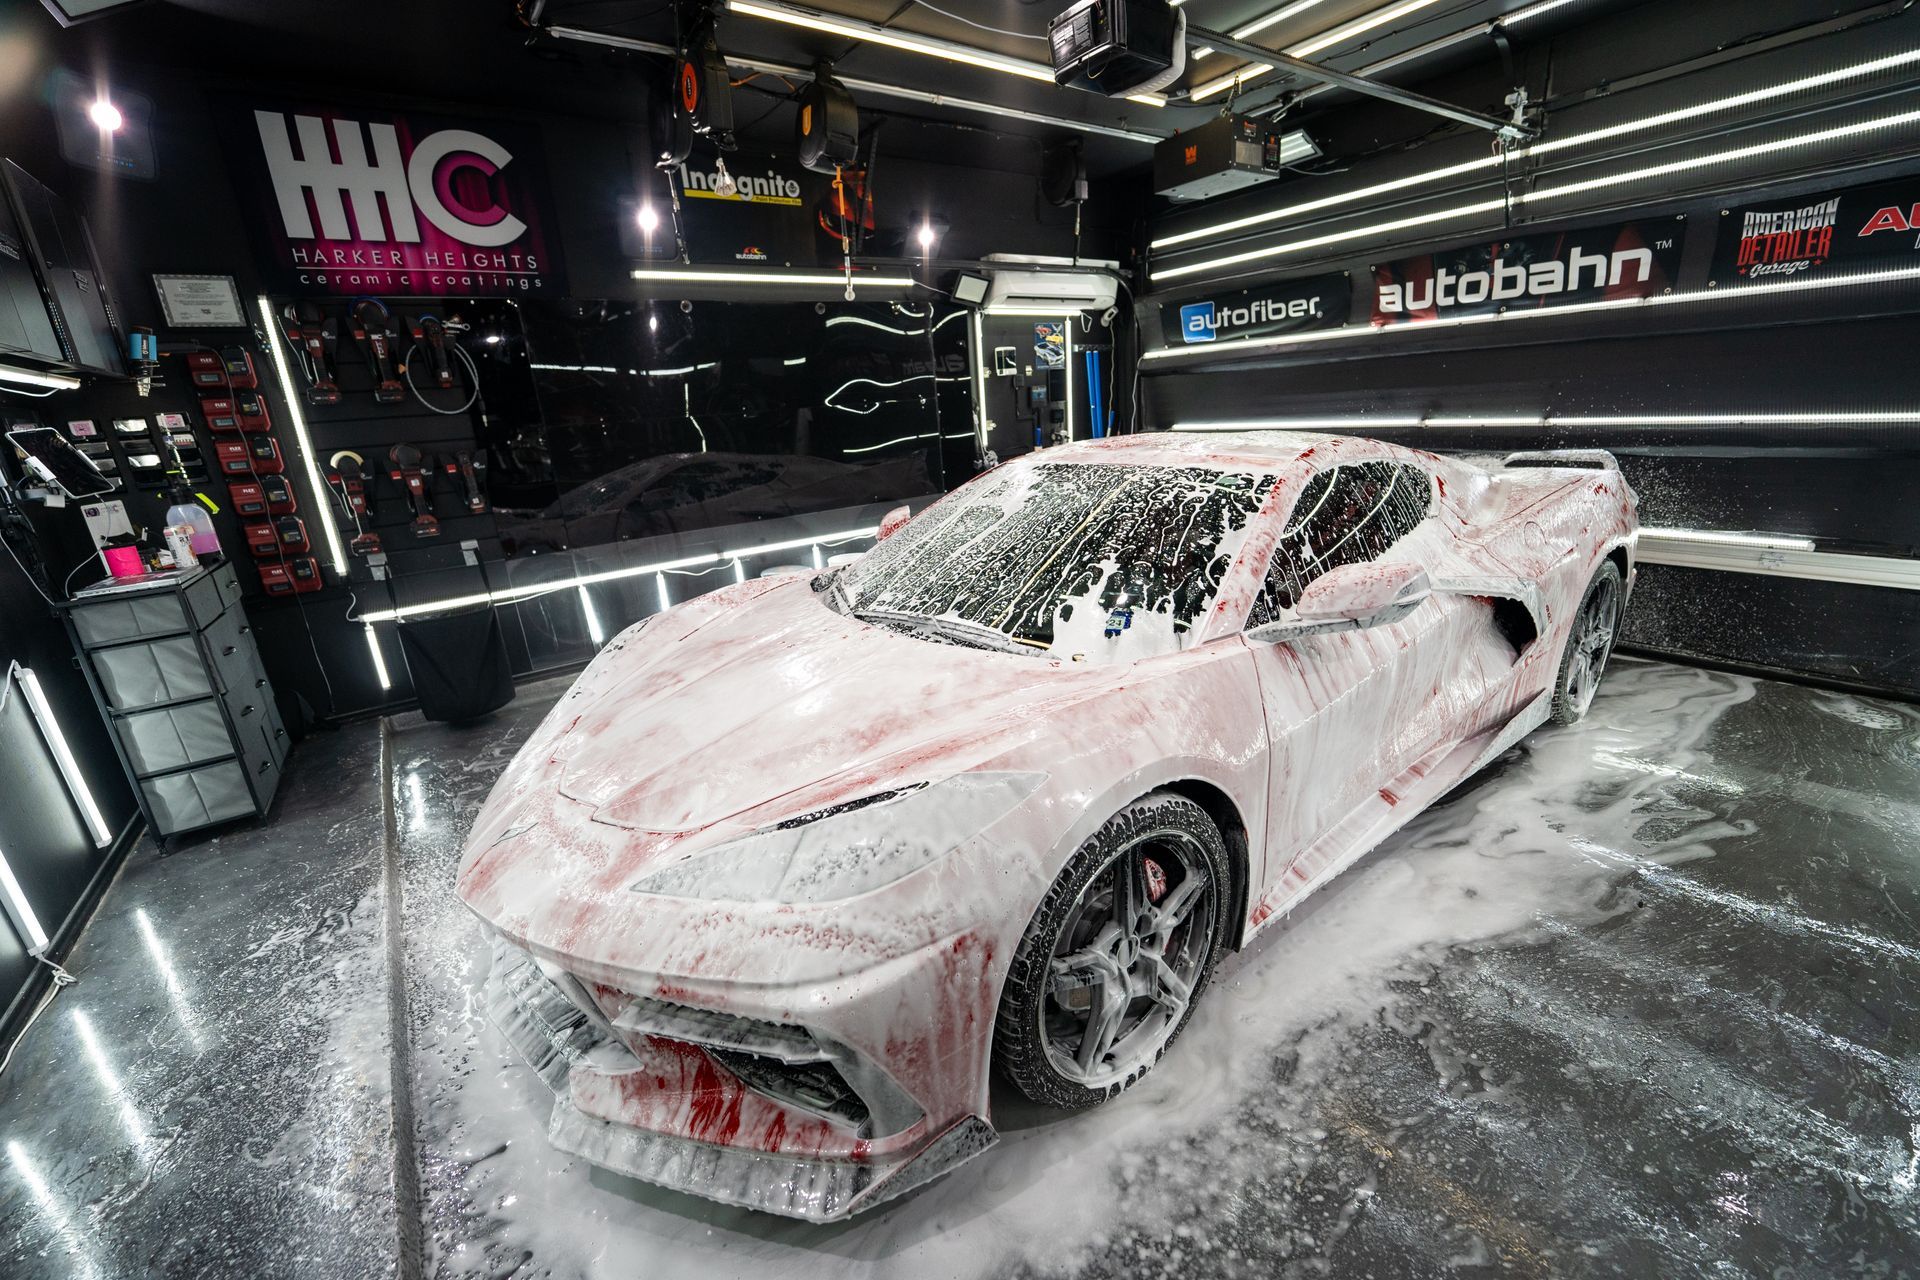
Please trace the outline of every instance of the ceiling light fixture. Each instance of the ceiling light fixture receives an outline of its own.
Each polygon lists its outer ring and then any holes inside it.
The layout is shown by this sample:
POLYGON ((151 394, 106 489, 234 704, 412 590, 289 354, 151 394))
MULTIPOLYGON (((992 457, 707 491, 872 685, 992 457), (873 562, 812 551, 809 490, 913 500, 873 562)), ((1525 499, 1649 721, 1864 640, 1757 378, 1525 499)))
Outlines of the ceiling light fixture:
POLYGON ((657 212, 650 203, 640 205, 636 218, 638 226, 643 233, 650 235, 659 227, 659 217, 657 212))
MULTIPOLYGON (((1051 66, 932 37, 923 36, 775 0, 727 0, 732 13, 775 21, 871 43, 1054 85, 1054 74, 1051 66)), ((1157 107, 1166 105, 1165 97, 1158 94, 1126 95, 1129 101, 1157 107)))
POLYGON ((1555 200, 1591 191, 1802 148, 1920 122, 1920 109, 1891 115, 1637 169, 1513 194, 1511 200, 1501 197, 1268 246, 1218 258, 1172 266, 1151 272, 1156 282, 1287 255, 1342 242, 1493 211, 1555 200))
POLYGON ((1512 149, 1503 154, 1492 154, 1353 190, 1179 232, 1151 241, 1154 251, 1221 236, 1254 227, 1456 177, 1528 157, 1536 157, 1664 127, 1684 121, 1794 95, 1920 62, 1920 49, 1908 49, 1879 58, 1649 116, 1512 149))
MULTIPOLYGON (((1294 58, 1306 58, 1439 2, 1439 0, 1403 0, 1371 14, 1366 14, 1283 51, 1294 58)), ((1273 64, 1254 62, 1194 88, 1189 96, 1191 101, 1198 102, 1231 88, 1241 87, 1273 70, 1273 64)))
POLYGON ((104 133, 112 133, 120 129, 124 122, 122 112, 109 100, 103 96, 94 101, 88 108, 89 119, 104 133))
MULTIPOLYGON (((836 74, 835 78, 844 88, 858 92, 1017 120, 1080 133, 1103 135, 1148 145, 1161 142, 1163 135, 1061 116, 856 77, 836 74)), ((676 51, 671 45, 568 26, 550 25, 541 29, 553 38, 673 57, 676 51)), ((730 67, 747 72, 782 76, 796 82, 812 78, 812 69, 789 64, 728 54, 726 60, 730 67)))

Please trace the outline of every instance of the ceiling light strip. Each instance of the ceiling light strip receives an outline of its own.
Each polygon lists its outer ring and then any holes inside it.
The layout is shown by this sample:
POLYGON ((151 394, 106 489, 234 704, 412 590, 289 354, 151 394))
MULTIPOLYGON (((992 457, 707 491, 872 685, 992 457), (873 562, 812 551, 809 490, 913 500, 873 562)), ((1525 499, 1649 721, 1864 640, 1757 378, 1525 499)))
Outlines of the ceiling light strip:
POLYGON ((1319 247, 1497 209, 1542 203, 1592 191, 1819 145, 1838 140, 1866 135, 1920 122, 1920 108, 1769 141, 1559 185, 1480 202, 1259 248, 1200 262, 1182 264, 1151 272, 1153 280, 1166 280, 1287 255, 1319 247))
MULTIPOLYGON (((1293 58, 1306 58, 1436 4, 1440 0, 1401 0, 1401 2, 1367 14, 1282 51, 1293 58)), ((1254 62, 1195 87, 1190 94, 1190 101, 1198 102, 1232 88, 1241 87, 1273 70, 1273 64, 1254 62)))
POLYGON ((357 621, 372 624, 483 604, 494 605, 514 603, 572 589, 688 568, 709 566, 759 555, 823 544, 833 544, 876 536, 877 525, 818 536, 805 537, 567 577, 367 612, 358 616, 357 621))
MULTIPOLYGON (((1003 117, 1085 133, 1098 134, 1151 145, 1162 140, 1162 135, 1069 118, 915 88, 837 74, 836 79, 849 90, 954 109, 1003 117)), ((670 45, 573 27, 556 25, 543 28, 544 33, 555 38, 671 57, 676 53, 670 45)), ((798 81, 811 80, 813 72, 805 67, 723 53, 729 68, 782 76, 798 81)))
MULTIPOLYGON (((1920 63, 1920 47, 1857 64, 1572 135, 1512 149, 1505 154, 1508 161, 1546 155, 1786 97, 1790 97, 1844 81, 1920 63)), ((1503 156, 1493 154, 1349 191, 1212 224, 1152 240, 1150 248, 1159 250, 1223 235, 1500 166, 1503 156)))
POLYGON ((257 305, 263 326, 263 333, 272 358, 282 395, 300 452, 302 465, 315 505, 315 509, 333 569, 344 580, 348 575, 348 557, 333 518, 330 490, 322 477, 312 439, 301 406, 302 397, 297 389, 279 336, 280 331, 267 295, 258 295, 257 305))
MULTIPOLYGON (((818 32, 825 32, 856 40, 1015 76, 1053 86, 1055 82, 1052 66, 928 36, 924 36, 776 0, 729 0, 728 9, 735 14, 780 22, 818 32)), ((1165 105, 1166 99, 1158 94, 1125 95, 1127 100, 1156 107, 1165 105)), ((1435 0, 1418 0, 1428 4, 1435 0)))

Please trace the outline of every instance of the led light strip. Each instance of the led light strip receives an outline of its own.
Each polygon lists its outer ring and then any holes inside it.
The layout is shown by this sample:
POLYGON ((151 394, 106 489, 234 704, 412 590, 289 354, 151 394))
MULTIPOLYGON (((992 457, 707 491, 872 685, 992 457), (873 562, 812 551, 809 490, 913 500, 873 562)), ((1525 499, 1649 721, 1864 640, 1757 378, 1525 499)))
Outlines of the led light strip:
MULTIPOLYGON (((837 74, 840 83, 852 91, 1019 120, 1082 133, 1099 134, 1153 146, 1163 139, 1161 135, 1032 111, 962 97, 837 74)), ((558 38, 674 57, 676 50, 670 45, 561 25, 543 27, 545 34, 558 38)), ((811 69, 776 62, 725 54, 727 65, 738 70, 783 76, 795 80, 811 80, 811 69)))
POLYGON ((1920 122, 1920 109, 1657 165, 1468 204, 1247 251, 1223 257, 1152 271, 1153 280, 1160 281, 1297 253, 1305 250, 1502 209, 1547 202, 1592 191, 1813 146, 1841 139, 1860 136, 1920 122))
POLYGON ((970 332, 974 370, 974 413, 976 441, 980 455, 984 457, 989 448, 989 423, 986 406, 987 354, 984 343, 983 321, 980 312, 976 310, 971 315, 970 332))
MULTIPOLYGON (((1920 49, 1912 49, 1846 67, 1576 134, 1509 150, 1503 159, 1516 160, 1555 153, 1771 100, 1792 96, 1840 82, 1920 62, 1920 49)), ((1180 232, 1151 241, 1151 249, 1160 250, 1424 185, 1501 165, 1503 156, 1492 154, 1354 190, 1180 232)))
POLYGON ((6 366, 0 366, 0 382, 9 382, 57 390, 71 390, 81 387, 81 381, 78 377, 27 370, 6 366))
POLYGON ((539 583, 533 583, 359 614, 356 620, 371 624, 482 604, 495 605, 513 603, 577 588, 680 569, 707 566, 774 552, 874 537, 879 527, 873 526, 829 534, 799 538, 623 568, 576 575, 539 583))
POLYGON ((264 328, 264 339, 270 351, 286 407, 300 451, 303 466, 313 497, 315 509, 333 567, 342 580, 348 576, 348 557, 333 519, 330 493, 321 474, 317 457, 301 405, 301 396, 296 387, 283 347, 283 338, 266 295, 258 295, 257 304, 264 328))
POLYGON ((381 641, 375 629, 369 624, 363 628, 365 639, 379 686, 383 690, 388 690, 392 687, 390 673, 385 661, 381 641))
MULTIPOLYGON (((98 807, 39 682, 34 672, 16 661, 9 666, 5 676, 9 682, 18 684, 27 700, 28 707, 48 746, 68 791, 92 835, 96 848, 103 848, 112 843, 114 835, 98 807)), ((0 705, 4 705, 4 690, 0 690, 0 705)))
POLYGON ((844 273, 800 270, 784 272, 768 271, 757 272, 671 268, 637 268, 630 274, 635 281, 673 283, 733 283, 799 287, 812 286, 845 287, 849 282, 853 287, 898 288, 914 288, 919 282, 908 276, 863 276, 857 272, 849 279, 844 273))
POLYGON ((29 955, 40 956, 46 951, 50 940, 16 878, 6 858, 4 850, 0 850, 0 900, 3 900, 10 916, 27 944, 29 955))
POLYGON ((1384 334, 1446 330, 1590 314, 1703 303, 1738 301, 1764 296, 1829 290, 1920 279, 1920 267, 1861 273, 1825 279, 1808 279, 1768 285, 1756 284, 1507 312, 1443 318, 1411 324, 1382 326, 1358 325, 1309 333, 1233 340, 1185 347, 1164 347, 1142 354, 1142 362, 1210 356, 1239 351, 1262 350, 1365 338, 1376 338, 1384 334))
POLYGON ((1920 591, 1920 560, 1811 550, 1810 540, 1784 535, 1747 535, 1688 530, 1648 528, 1641 530, 1635 555, 1641 563, 1913 591, 1920 591))
MULTIPOLYGON (((1439 0, 1403 0, 1370 14, 1364 14, 1346 23, 1283 51, 1294 58, 1306 58, 1439 2, 1439 0)), ((1254 62, 1241 67, 1232 72, 1197 86, 1191 92, 1189 101, 1198 102, 1231 88, 1241 87, 1273 70, 1273 63, 1254 62)))
POLYGON ((1675 543, 1700 543, 1747 547, 1765 550, 1794 550, 1813 551, 1817 545, 1812 538, 1786 535, 1741 533, 1674 528, 1647 528, 1640 531, 1640 537, 1675 543))
POLYGON ((1170 429, 1182 432, 1231 432, 1255 430, 1344 430, 1504 427, 1749 426, 1758 425, 1920 425, 1920 409, 1904 411, 1863 411, 1731 414, 1560 415, 1428 416, 1338 416, 1181 422, 1170 429))
MULTIPOLYGON (((1054 85, 1052 65, 1028 61, 957 43, 888 28, 837 15, 771 0, 729 0, 728 9, 734 13, 788 24, 819 32, 827 32, 862 42, 871 43, 1054 85)), ((1157 107, 1166 105, 1165 97, 1157 94, 1125 95, 1129 101, 1157 107)), ((1418 3, 1432 3, 1436 0, 1418 0, 1418 3)))

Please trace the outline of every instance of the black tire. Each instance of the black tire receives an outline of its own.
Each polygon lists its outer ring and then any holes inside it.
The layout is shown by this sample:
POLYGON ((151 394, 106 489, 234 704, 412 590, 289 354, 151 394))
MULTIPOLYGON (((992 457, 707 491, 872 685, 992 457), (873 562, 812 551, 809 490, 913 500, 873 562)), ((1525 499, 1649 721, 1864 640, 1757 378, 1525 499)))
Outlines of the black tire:
MULTIPOLYGON (((999 1003, 994 1036, 994 1061, 1000 1074, 1036 1104, 1062 1109, 1087 1109, 1124 1090, 1146 1073, 1180 1034, 1205 991, 1229 928, 1224 915, 1232 899, 1230 859, 1219 828, 1199 805, 1174 793, 1158 790, 1131 803, 1108 820, 1074 855, 1040 904, 1016 952, 999 1003), (1075 1079, 1072 1064, 1059 1061, 1062 1029, 1075 1015, 1057 989, 1054 958, 1086 954, 1087 948, 1073 948, 1067 935, 1097 922, 1097 904, 1104 896, 1112 909, 1103 928, 1128 911, 1122 900, 1122 866, 1141 877, 1130 881, 1135 902, 1149 914, 1187 901, 1183 923, 1169 928, 1156 953, 1140 942, 1159 934, 1133 934, 1134 960, 1122 977, 1162 985, 1140 971, 1196 965, 1178 1013, 1166 1007, 1173 992, 1133 995, 1117 1003, 1124 1009, 1144 1007, 1136 1022, 1113 1041, 1114 1063, 1108 1068, 1102 1052, 1092 1076, 1111 1071, 1113 1079, 1075 1079), (1182 895, 1181 887, 1196 868, 1205 874, 1198 888, 1182 895), (1117 1052, 1129 1044, 1137 1062, 1117 1052), (1162 862, 1173 865, 1173 881, 1162 862)), ((1086 1028, 1091 1029, 1106 995, 1087 995, 1086 1028)), ((1129 943, 1124 937, 1115 945, 1123 956, 1129 943)), ((1149 917, 1134 911, 1143 928, 1149 917)))
POLYGON ((1624 603, 1623 577, 1617 565, 1611 559, 1603 562, 1586 589, 1570 627, 1555 683, 1551 719, 1559 725, 1571 725, 1583 718, 1599 685, 1612 650, 1624 603))

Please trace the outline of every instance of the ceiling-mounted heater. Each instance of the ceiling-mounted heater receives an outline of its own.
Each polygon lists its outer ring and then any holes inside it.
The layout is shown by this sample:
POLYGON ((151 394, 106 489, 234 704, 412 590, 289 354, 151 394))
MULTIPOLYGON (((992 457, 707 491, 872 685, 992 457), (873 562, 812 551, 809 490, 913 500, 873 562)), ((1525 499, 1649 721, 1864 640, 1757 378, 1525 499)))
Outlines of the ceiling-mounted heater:
POLYGON ((1187 16, 1167 0, 1080 0, 1053 19, 1048 31, 1055 83, 1115 97, 1148 94, 1166 88, 1185 74, 1187 16))
POLYGON ((831 173, 854 162, 857 156, 860 126, 858 107, 851 93, 833 76, 831 64, 823 61, 816 64, 811 81, 801 92, 796 129, 799 160, 804 167, 813 172, 831 173))
POLYGON ((1114 306, 1118 290, 1116 261, 1082 261, 1078 265, 1086 270, 1059 270, 1070 265, 1068 259, 995 254, 982 262, 992 271, 983 306, 988 313, 1023 315, 1056 316, 1085 311, 1103 313, 1114 306))

